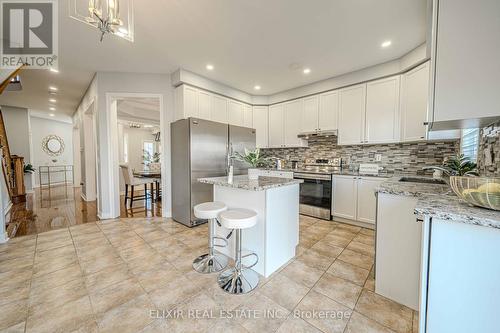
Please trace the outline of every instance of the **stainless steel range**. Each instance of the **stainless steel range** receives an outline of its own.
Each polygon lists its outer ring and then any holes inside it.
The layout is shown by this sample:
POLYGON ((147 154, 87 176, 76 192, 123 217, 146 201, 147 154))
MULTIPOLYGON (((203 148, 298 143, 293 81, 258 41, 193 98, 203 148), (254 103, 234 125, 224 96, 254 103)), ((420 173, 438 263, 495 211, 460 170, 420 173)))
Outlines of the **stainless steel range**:
POLYGON ((337 158, 332 160, 322 159, 306 159, 304 165, 300 168, 294 171, 294 178, 305 181, 300 185, 300 213, 302 214, 329 220, 331 219, 332 189, 332 174, 341 170, 341 159, 337 158))

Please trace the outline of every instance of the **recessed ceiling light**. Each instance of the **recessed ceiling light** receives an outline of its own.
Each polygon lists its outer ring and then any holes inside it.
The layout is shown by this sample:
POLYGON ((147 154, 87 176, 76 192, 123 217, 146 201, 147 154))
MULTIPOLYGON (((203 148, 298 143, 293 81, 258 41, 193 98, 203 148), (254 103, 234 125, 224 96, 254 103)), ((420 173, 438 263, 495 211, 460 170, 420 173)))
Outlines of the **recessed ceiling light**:
POLYGON ((58 91, 58 88, 53 86, 51 86, 50 85, 49 90, 54 91, 58 91))
POLYGON ((55 103, 57 102, 57 100, 52 98, 48 100, 50 101, 48 102, 55 103))
POLYGON ((304 74, 309 74, 311 71, 311 69, 307 68, 306 67, 303 71, 304 74))
POLYGON ((211 71, 212 69, 213 71, 214 67, 212 64, 207 64, 206 67, 206 69, 211 71))
POLYGON ((54 107, 50 107, 49 110, 54 111, 57 109, 54 107))
POLYGON ((50 71, 54 73, 59 73, 59 70, 58 70, 54 68, 50 68, 50 71))
POLYGON ((385 48, 390 46, 392 43, 392 41, 388 40, 386 41, 384 41, 381 45, 381 47, 385 48))
POLYGON ((151 128, 154 126, 152 125, 144 125, 144 128, 151 128))
POLYGON ((49 114, 50 117, 54 117, 56 115, 52 113, 49 114))
POLYGON ((254 88, 254 90, 260 90, 261 88, 261 86, 259 85, 255 85, 254 88))

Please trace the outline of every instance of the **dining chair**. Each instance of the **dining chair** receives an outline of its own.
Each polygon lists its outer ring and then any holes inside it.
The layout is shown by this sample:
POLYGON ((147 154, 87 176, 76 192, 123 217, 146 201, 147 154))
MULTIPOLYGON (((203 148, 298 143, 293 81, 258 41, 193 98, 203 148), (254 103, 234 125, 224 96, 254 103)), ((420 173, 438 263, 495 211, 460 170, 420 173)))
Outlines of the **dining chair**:
POLYGON ((132 170, 129 165, 125 164, 121 164, 120 166, 124 180, 125 184, 125 200, 124 198, 125 207, 127 207, 127 200, 130 200, 130 208, 132 208, 133 200, 142 200, 146 203, 147 198, 149 197, 153 200, 154 183, 154 179, 148 178, 143 178, 135 177, 132 170), (144 195, 134 195, 134 186, 140 186, 144 184, 144 195), (148 196, 148 191, 147 187, 150 183, 151 187, 151 192, 148 196), (129 197, 128 190, 130 186, 131 191, 129 197))

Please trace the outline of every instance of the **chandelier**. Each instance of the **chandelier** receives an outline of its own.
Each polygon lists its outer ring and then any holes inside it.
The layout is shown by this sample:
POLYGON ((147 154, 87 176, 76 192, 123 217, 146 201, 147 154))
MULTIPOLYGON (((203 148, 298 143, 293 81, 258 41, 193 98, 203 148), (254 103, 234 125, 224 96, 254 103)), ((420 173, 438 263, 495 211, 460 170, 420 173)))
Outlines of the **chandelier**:
POLYGON ((100 31, 100 41, 102 42, 105 34, 112 34, 133 42, 133 0, 70 0, 70 17, 82 22, 90 25, 96 28, 100 31))

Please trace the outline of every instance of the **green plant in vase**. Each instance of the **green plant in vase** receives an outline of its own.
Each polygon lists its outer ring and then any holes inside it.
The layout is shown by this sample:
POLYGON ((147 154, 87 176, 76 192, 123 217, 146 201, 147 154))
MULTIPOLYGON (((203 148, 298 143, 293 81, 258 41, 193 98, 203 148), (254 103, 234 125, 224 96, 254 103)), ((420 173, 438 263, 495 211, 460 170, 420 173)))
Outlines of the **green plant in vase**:
POLYGON ((261 149, 257 148, 253 151, 249 150, 245 148, 244 153, 244 154, 237 152, 230 157, 234 159, 248 164, 253 168, 263 167, 267 167, 269 165, 269 161, 264 157, 260 154, 260 150, 261 149))

